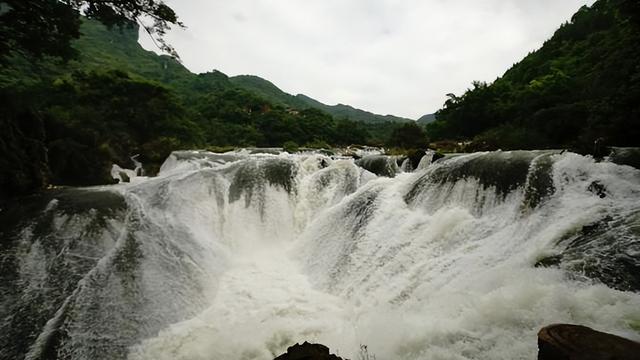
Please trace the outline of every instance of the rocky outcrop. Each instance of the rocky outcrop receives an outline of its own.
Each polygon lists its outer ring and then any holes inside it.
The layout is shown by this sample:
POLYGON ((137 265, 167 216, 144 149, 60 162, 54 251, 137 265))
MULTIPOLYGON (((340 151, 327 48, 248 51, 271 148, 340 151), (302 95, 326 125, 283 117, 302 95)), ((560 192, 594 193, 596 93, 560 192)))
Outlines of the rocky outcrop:
POLYGON ((613 162, 620 165, 626 165, 634 167, 637 169, 640 169, 640 148, 636 147, 610 147, 610 153, 608 157, 609 161, 613 162))
POLYGON ((411 165, 411 169, 417 169, 420 162, 423 157, 427 154, 426 151, 422 150, 423 149, 419 149, 417 150, 409 150, 406 155, 406 157, 411 165))
POLYGON ((538 334, 538 360, 635 360, 640 359, 640 343, 635 342, 618 336, 594 330, 585 326, 564 324, 554 324, 541 329, 538 334))
POLYGON ((302 345, 296 343, 296 344, 288 348, 286 353, 281 355, 273 360, 344 360, 337 356, 329 353, 329 348, 323 345, 319 344, 312 344, 305 341, 302 345))
POLYGON ((378 176, 387 177, 391 178, 395 177, 398 170, 398 165, 394 162, 396 161, 396 157, 385 155, 369 155, 355 161, 356 165, 378 176))

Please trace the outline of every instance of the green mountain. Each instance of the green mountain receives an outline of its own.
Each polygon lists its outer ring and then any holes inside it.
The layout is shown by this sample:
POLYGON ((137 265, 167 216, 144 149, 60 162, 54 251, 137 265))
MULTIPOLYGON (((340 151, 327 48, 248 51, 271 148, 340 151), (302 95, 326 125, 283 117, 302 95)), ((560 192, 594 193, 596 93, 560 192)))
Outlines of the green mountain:
POLYGON ((271 102, 272 103, 291 108, 302 109, 310 107, 308 104, 285 92, 269 81, 260 77, 253 75, 241 75, 237 76, 229 77, 230 82, 236 86, 251 92, 271 102))
POLYGON ((621 146, 639 146, 640 142, 640 4, 635 0, 599 0, 590 7, 584 6, 572 17, 571 21, 562 25, 540 49, 528 55, 491 84, 476 81, 470 89, 460 96, 450 95, 443 109, 437 112, 437 120, 427 126, 431 139, 469 139, 474 141, 469 150, 567 147, 584 152, 594 152, 594 143, 621 146))
POLYGON ((295 96, 310 105, 331 114, 335 117, 342 118, 346 118, 353 121, 376 124, 377 123, 386 123, 390 122, 403 124, 401 123, 413 122, 414 120, 406 118, 398 117, 391 115, 381 115, 355 108, 349 105, 342 104, 332 105, 326 105, 302 94, 299 94, 295 96))
POLYGON ((432 114, 427 114, 421 117, 417 120, 416 121, 418 124, 419 125, 424 127, 425 126, 435 121, 436 119, 436 114, 434 113, 432 114))
POLYGON ((257 96, 275 105, 299 110, 313 108, 324 111, 337 118, 346 118, 367 123, 392 122, 405 122, 410 120, 389 115, 384 116, 375 114, 346 105, 329 106, 303 95, 294 96, 286 93, 270 82, 257 76, 249 75, 234 76, 230 78, 216 70, 201 74, 194 74, 173 58, 143 49, 138 42, 139 31, 137 26, 114 29, 110 30, 100 22, 84 20, 81 28, 82 36, 72 44, 80 56, 62 67, 49 63, 40 64, 35 68, 21 58, 16 61, 22 63, 15 72, 8 75, 6 71, 0 71, 0 86, 16 81, 25 81, 25 74, 33 74, 37 79, 44 64, 46 76, 59 75, 73 71, 117 69, 139 79, 153 80, 175 89, 181 94, 190 94, 233 89, 238 88, 257 96))
POLYGON ((138 43, 138 26, 109 29, 100 23, 84 19, 81 28, 82 36, 72 44, 79 56, 68 62, 49 57, 28 59, 18 54, 12 54, 0 67, 0 129, 0 150, 4 155, 0 160, 0 202, 8 196, 29 192, 50 185, 87 185, 109 183, 111 164, 132 167, 130 156, 137 154, 149 173, 153 173, 172 150, 178 149, 247 146, 279 147, 287 144, 288 149, 299 146, 320 147, 385 143, 397 125, 391 122, 367 124, 332 115, 282 91, 266 81, 255 77, 239 77, 231 79, 218 70, 196 75, 172 58, 144 50, 138 43))
POLYGON ((115 29, 110 30, 99 22, 84 20, 81 29, 82 36, 73 44, 79 54, 79 58, 75 63, 75 67, 94 70, 109 68, 117 68, 122 71, 139 76, 143 78, 155 80, 167 84, 178 84, 191 81, 193 74, 175 59, 165 55, 158 55, 153 52, 145 50, 138 44, 138 27, 134 26, 129 28, 115 29))
POLYGON ((315 108, 326 112, 336 118, 345 118, 353 121, 357 121, 367 123, 382 123, 386 122, 403 123, 414 120, 390 115, 382 115, 376 114, 347 105, 342 104, 334 105, 327 105, 305 95, 301 94, 294 96, 283 91, 269 81, 254 75, 242 75, 229 78, 231 82, 241 88, 258 95, 274 103, 293 108, 301 109, 308 108, 315 108))
POLYGON ((116 68, 145 79, 151 79, 176 88, 184 92, 201 91, 212 91, 237 87, 259 97, 273 104, 294 109, 300 109, 315 108, 326 112, 336 118, 347 118, 353 121, 359 121, 367 123, 395 122, 402 123, 412 120, 390 115, 380 115, 341 104, 332 106, 324 104, 302 94, 295 96, 288 94, 267 80, 253 75, 244 75, 229 77, 220 72, 215 70, 209 73, 195 75, 178 62, 170 57, 145 50, 138 44, 138 27, 133 27, 110 31, 103 25, 94 21, 85 21, 82 27, 83 36, 75 42, 74 47, 79 51, 81 67, 93 69, 116 68))
POLYGON ((115 69, 124 72, 137 79, 151 80, 176 89, 181 93, 187 93, 195 91, 214 91, 234 88, 227 76, 220 72, 216 71, 195 75, 173 58, 143 49, 138 42, 139 31, 137 26, 109 29, 99 22, 83 19, 81 29, 81 37, 74 41, 72 46, 78 53, 78 57, 65 64, 54 58, 49 58, 36 62, 28 60, 18 56, 14 56, 10 65, 0 68, 0 87, 27 87, 41 81, 45 81, 77 71, 104 71, 110 69, 115 69))

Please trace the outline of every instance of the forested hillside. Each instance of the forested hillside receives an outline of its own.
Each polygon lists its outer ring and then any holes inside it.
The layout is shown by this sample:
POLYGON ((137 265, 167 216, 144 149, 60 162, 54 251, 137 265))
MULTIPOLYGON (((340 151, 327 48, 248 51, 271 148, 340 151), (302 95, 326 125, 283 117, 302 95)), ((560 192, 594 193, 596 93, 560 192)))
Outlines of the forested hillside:
MULTIPOLYGON (((323 111, 337 119, 349 120, 346 125, 350 123, 357 123, 359 131, 365 133, 368 138, 367 143, 374 145, 385 145, 396 146, 397 142, 392 139, 397 138, 392 134, 404 124, 413 122, 413 120, 389 115, 381 115, 355 108, 351 106, 342 104, 332 105, 328 105, 302 94, 298 94, 294 96, 283 91, 269 81, 254 75, 241 75, 229 78, 230 81, 239 88, 249 91, 275 104, 289 108, 300 109, 314 108, 323 111)), ((344 126, 344 130, 347 130, 347 126, 344 126)))
POLYGON ((593 152, 596 139, 600 145, 635 146, 640 145, 640 49, 639 2, 628 0, 599 0, 590 7, 582 7, 568 23, 563 24, 540 49, 530 54, 491 84, 475 81, 473 87, 460 96, 450 94, 443 109, 437 113, 437 121, 428 125, 428 132, 432 139, 474 139, 468 150, 487 149, 521 149, 567 147, 583 152, 593 152))
POLYGON ((379 115, 344 104, 328 105, 302 94, 298 94, 294 96, 283 91, 269 81, 254 75, 242 75, 229 78, 231 82, 239 87, 259 95, 275 104, 296 108, 315 108, 326 112, 334 117, 347 119, 354 121, 362 122, 366 124, 378 124, 390 122, 395 123, 405 123, 414 120, 390 115, 379 115))
POLYGON ((83 185, 109 183, 111 163, 131 167, 130 156, 138 153, 148 172, 153 172, 173 149, 239 146, 301 146, 324 147, 331 145, 368 144, 384 144, 397 126, 392 121, 366 125, 345 117, 336 117, 277 89, 278 95, 295 101, 281 101, 264 91, 246 86, 218 71, 194 75, 173 58, 144 50, 138 43, 138 26, 108 29, 101 23, 84 19, 81 28, 82 36, 72 44, 78 55, 67 62, 55 57, 30 58, 17 54, 7 57, 0 67, 0 97, 4 105, 0 111, 0 120, 3 132, 0 136, 0 149, 5 155, 0 161, 1 198, 11 194, 23 193, 51 184, 83 185))

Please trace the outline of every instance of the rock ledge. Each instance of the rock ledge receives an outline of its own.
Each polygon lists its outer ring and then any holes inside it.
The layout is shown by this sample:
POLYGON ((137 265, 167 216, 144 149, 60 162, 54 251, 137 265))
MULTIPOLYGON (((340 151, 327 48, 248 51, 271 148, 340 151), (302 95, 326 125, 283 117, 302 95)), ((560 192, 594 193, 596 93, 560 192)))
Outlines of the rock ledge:
POLYGON ((585 326, 564 324, 554 324, 541 329, 538 334, 538 360, 632 360, 636 360, 640 359, 640 343, 636 342, 614 335, 594 330, 585 326))
POLYGON ((302 345, 296 343, 296 344, 288 348, 286 353, 281 355, 273 360, 344 360, 337 356, 329 353, 329 348, 323 345, 319 344, 312 344, 305 341, 302 345))

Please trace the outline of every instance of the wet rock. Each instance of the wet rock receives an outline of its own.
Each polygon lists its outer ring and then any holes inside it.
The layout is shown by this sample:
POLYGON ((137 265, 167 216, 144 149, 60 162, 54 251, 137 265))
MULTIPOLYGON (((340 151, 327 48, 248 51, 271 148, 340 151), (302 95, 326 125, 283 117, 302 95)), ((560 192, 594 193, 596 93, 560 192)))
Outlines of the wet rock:
POLYGON ((126 172, 122 171, 119 172, 120 179, 122 179, 122 182, 130 182, 130 179, 126 172))
POLYGON ((410 150, 407 154, 407 160, 408 158, 412 169, 417 169, 420 162, 422 158, 426 155, 426 151, 420 149, 418 150, 410 150))
POLYGON ((229 170, 237 169, 229 189, 229 198, 230 202, 234 202, 240 199, 244 195, 247 208, 252 201, 255 194, 263 209, 264 205, 264 196, 262 196, 265 187, 267 183, 275 187, 280 187, 290 193, 294 190, 294 179, 297 173, 297 168, 291 160, 286 159, 272 158, 274 159, 263 160, 247 159, 229 170))
POLYGON ((596 221, 586 224, 579 229, 568 232, 555 243, 556 254, 540 259, 535 263, 535 267, 559 267, 579 279, 589 278, 603 283, 609 287, 623 291, 640 291, 640 242, 636 240, 640 237, 640 210, 620 216, 613 216, 607 215, 596 221))
POLYGON ((534 209, 541 204, 552 195, 555 191, 553 176, 553 166, 554 162, 553 158, 553 154, 544 154, 533 159, 530 164, 528 173, 524 188, 524 193, 523 210, 534 209))
POLYGON ((598 181, 594 181, 588 186, 587 190, 600 197, 601 198, 605 198, 607 195, 607 191, 605 186, 598 181))
POLYGON ((398 167, 396 163, 396 157, 384 155, 369 155, 360 159, 355 162, 358 166, 379 176, 388 177, 395 177, 398 170, 398 167))
POLYGON ((635 148, 629 147, 610 147, 611 152, 608 157, 608 160, 614 163, 621 165, 626 165, 634 167, 637 169, 640 169, 640 148, 636 147, 635 148))
MULTIPOLYGON (((425 174, 415 182, 413 187, 405 196, 405 202, 411 203, 417 198, 419 194, 430 189, 432 185, 453 184, 461 180, 475 179, 485 188, 493 188, 498 196, 504 198, 513 191, 523 187, 526 183, 529 174, 531 162, 541 156, 553 154, 557 151, 499 151, 497 152, 464 155, 456 154, 449 154, 438 162, 443 165, 425 174)), ((546 187, 544 191, 551 191, 546 187)), ((544 167, 541 171, 545 171, 544 167)))
POLYGON ((434 162, 445 157, 446 156, 442 153, 438 151, 437 151, 433 154, 432 161, 433 162, 434 162))
POLYGON ((538 360, 614 360, 630 360, 640 358, 640 343, 635 342, 618 336, 594 330, 585 326, 564 324, 554 324, 541 329, 538 334, 538 360))
POLYGON ((302 345, 296 343, 296 344, 288 348, 286 353, 279 356, 273 360, 341 360, 343 359, 329 352, 329 348, 321 344, 312 344, 305 341, 302 345))
MULTIPOLYGON (((97 263, 109 253, 120 238, 128 209, 125 198, 117 192, 106 190, 71 188, 55 188, 13 201, 0 211, 0 292, 0 359, 23 359, 32 350, 31 359, 63 359, 58 354, 68 350, 70 345, 68 328, 64 328, 74 316, 80 316, 71 310, 77 300, 74 294, 80 281, 96 267, 97 263), (32 274, 22 270, 31 260, 43 265, 35 280, 32 274), (42 333, 41 342, 35 343, 42 333), (50 332, 43 333, 45 326, 50 332)), ((84 358, 97 358, 87 354, 84 358)), ((94 299, 93 306, 97 306, 98 301, 94 299)), ((100 352, 110 351, 101 347, 100 352)), ((102 359, 113 358, 105 355, 102 359)))
POLYGON ((548 267, 559 266, 562 260, 562 255, 560 254, 558 255, 554 255, 543 258, 537 261, 534 266, 537 267, 548 267))

